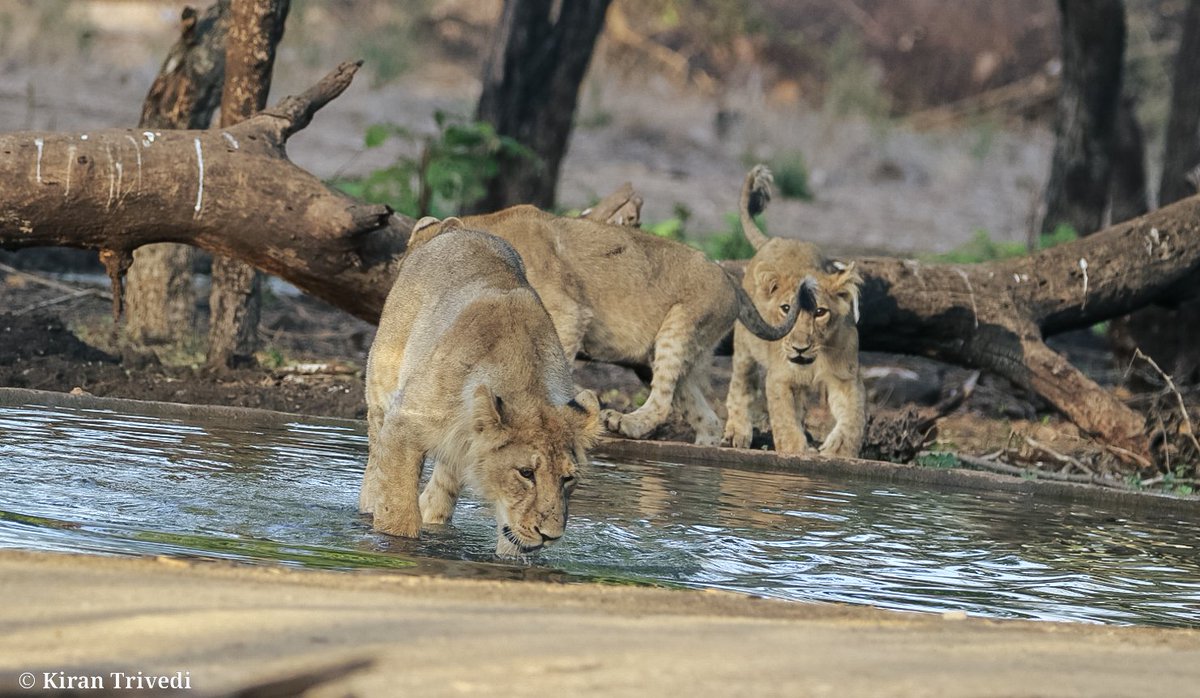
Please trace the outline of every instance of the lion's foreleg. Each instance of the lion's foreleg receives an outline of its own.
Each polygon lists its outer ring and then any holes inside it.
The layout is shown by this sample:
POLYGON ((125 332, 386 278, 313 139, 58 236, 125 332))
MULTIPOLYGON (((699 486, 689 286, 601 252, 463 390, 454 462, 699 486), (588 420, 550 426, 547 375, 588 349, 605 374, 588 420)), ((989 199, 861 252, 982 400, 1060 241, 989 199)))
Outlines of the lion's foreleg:
POLYGON ((797 388, 785 373, 768 371, 765 382, 765 391, 767 399, 769 417, 776 451, 784 453, 802 453, 809 450, 803 423, 804 416, 803 409, 799 404, 797 388))
POLYGON ((378 457, 380 450, 378 443, 379 433, 382 427, 384 409, 373 400, 374 396, 368 388, 368 458, 363 480, 360 490, 359 509, 361 513, 373 513, 375 505, 379 497, 379 481, 381 477, 379 470, 378 457))
POLYGON ((420 531, 421 519, 418 497, 419 478, 425 455, 424 450, 405 437, 406 427, 402 419, 389 414, 384 420, 376 438, 373 456, 378 468, 378 476, 376 480, 376 498, 373 504, 375 529, 381 532, 404 537, 417 537, 420 531))
POLYGON ((431 477, 420 497, 420 507, 423 524, 440 525, 448 523, 452 517, 453 512, 461 486, 461 479, 456 471, 452 466, 448 466, 444 460, 438 460, 435 464, 431 477))
POLYGON ((753 374, 756 368, 756 362, 749 350, 738 341, 744 331, 740 326, 735 329, 735 349, 732 361, 731 379, 726 401, 727 419, 722 440, 725 444, 739 448, 748 448, 752 440, 751 404, 754 388, 753 374))
POLYGON ((861 449, 865 426, 865 390, 860 378, 856 374, 851 380, 831 382, 827 385, 828 404, 830 412, 835 421, 835 425, 820 447, 820 453, 848 457, 857 457, 861 449))

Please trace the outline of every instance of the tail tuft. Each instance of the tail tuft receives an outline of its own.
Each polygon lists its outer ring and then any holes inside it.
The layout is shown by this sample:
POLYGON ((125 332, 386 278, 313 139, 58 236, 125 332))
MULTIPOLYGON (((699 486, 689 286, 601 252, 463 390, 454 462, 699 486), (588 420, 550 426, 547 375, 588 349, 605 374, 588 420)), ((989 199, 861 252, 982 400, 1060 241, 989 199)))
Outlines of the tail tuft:
POLYGON ((747 175, 746 188, 747 195, 746 208, 751 216, 756 216, 764 212, 771 199, 773 183, 773 175, 767 166, 760 164, 754 167, 747 175))

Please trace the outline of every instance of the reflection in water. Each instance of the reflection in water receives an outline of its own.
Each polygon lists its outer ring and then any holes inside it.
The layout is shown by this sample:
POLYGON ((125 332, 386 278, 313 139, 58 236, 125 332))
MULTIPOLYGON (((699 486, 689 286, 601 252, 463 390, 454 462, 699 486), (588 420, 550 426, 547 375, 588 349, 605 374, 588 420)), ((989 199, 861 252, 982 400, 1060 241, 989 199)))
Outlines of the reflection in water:
POLYGON ((428 573, 550 580, 599 579, 726 589, 785 599, 838 601, 912 610, 960 610, 994 616, 1200 626, 1200 536, 1187 521, 1144 514, 1134 521, 1096 507, 1040 502, 1016 494, 936 491, 919 487, 660 463, 594 463, 572 503, 572 519, 565 541, 525 565, 495 563, 491 515, 470 499, 461 502, 454 523, 414 541, 378 536, 356 512, 357 492, 366 451, 365 437, 357 428, 300 423, 272 426, 201 419, 179 420, 105 411, 32 407, 0 409, 0 547, 86 552, 205 556, 339 569, 388 568, 428 573))

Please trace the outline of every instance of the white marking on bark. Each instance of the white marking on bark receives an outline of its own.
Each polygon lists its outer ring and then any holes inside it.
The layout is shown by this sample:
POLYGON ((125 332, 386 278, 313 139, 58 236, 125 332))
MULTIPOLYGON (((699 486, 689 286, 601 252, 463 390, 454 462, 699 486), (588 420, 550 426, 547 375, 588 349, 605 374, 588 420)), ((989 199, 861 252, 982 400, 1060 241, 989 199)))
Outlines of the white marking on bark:
POLYGON ((38 137, 33 140, 37 150, 37 157, 35 174, 37 183, 42 184, 41 169, 44 146, 44 140, 40 137, 38 137))
POLYGON ((70 145, 68 148, 68 157, 65 188, 64 193, 64 198, 69 197, 71 184, 72 172, 73 164, 75 159, 76 149, 76 145, 70 145))
POLYGON ((1021 279, 1019 274, 1015 273, 1013 274, 1014 282, 1018 284, 1021 283, 1021 279))
POLYGON ((83 134, 80 136, 80 140, 84 141, 88 140, 88 134, 83 134))
POLYGON ((116 193, 116 181, 115 164, 110 147, 107 144, 105 148, 109 167, 109 189, 108 198, 106 202, 106 211, 110 210, 116 193))
POLYGON ((155 134, 149 131, 145 131, 142 135, 143 135, 142 145, 145 147, 150 147, 154 141, 155 138, 155 134))
POLYGON ((962 269, 957 268, 954 270, 964 281, 968 290, 974 318, 974 326, 977 330, 979 326, 978 314, 975 296, 968 274, 962 269))
POLYGON ((222 131, 222 136, 231 147, 236 150, 239 149, 240 146, 237 140, 228 132, 222 131))
POLYGON ((1082 271, 1083 281, 1083 298, 1081 304, 1081 312, 1086 306, 1088 286, 1089 281, 1087 272, 1088 264, 1085 258, 1080 258, 1078 265, 1082 271))
POLYGON ((137 165, 137 188, 140 190, 142 183, 142 158, 137 140, 131 135, 127 135, 126 137, 131 143, 135 150, 137 165))
POLYGON ((124 195, 122 191, 123 175, 123 164, 119 161, 115 163, 115 167, 117 174, 117 182, 116 186, 117 192, 117 203, 119 205, 124 195))
POLYGON ((202 149, 200 140, 197 136, 194 141, 197 158, 198 176, 198 188, 196 202, 194 208, 194 217, 198 219, 201 213, 203 199, 204 177, 204 167, 202 149))

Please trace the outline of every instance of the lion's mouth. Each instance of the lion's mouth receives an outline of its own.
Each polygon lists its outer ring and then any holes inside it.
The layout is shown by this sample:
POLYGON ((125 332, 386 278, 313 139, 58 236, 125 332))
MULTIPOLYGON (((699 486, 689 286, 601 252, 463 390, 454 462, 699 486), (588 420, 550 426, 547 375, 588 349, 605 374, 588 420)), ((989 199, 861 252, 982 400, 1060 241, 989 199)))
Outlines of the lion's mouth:
POLYGON ((502 534, 505 539, 514 546, 522 554, 526 554, 538 551, 544 547, 544 543, 539 543, 532 545, 526 543, 506 524, 502 529, 502 534))
POLYGON ((796 354, 788 358, 789 361, 798 365, 809 365, 815 362, 816 356, 806 356, 802 354, 796 354))

